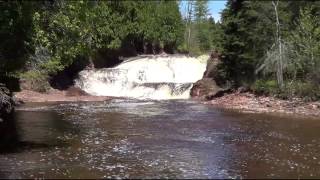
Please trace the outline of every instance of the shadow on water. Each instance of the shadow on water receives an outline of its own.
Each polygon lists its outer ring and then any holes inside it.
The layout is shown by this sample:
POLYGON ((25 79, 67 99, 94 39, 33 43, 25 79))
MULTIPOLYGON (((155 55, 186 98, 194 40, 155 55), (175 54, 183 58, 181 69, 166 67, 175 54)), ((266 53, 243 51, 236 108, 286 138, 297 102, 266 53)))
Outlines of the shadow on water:
POLYGON ((19 146, 19 137, 16 125, 16 120, 12 118, 11 120, 5 121, 1 123, 0 124, 0 153, 12 152, 15 148, 19 146))
POLYGON ((47 141, 42 141, 41 139, 46 137, 46 132, 42 132, 42 128, 46 126, 53 126, 53 128, 55 124, 57 130, 58 129, 63 128, 63 123, 49 121, 53 119, 58 120, 52 113, 33 113, 29 117, 27 112, 27 114, 22 114, 18 112, 9 120, 0 123, 0 154, 5 154, 21 152, 26 150, 37 149, 49 149, 55 147, 63 147, 68 145, 64 142, 51 140, 47 141), (41 128, 31 121, 38 121, 38 118, 45 119, 41 128), (25 122, 19 122, 24 119, 28 120, 25 122), (24 135, 26 132, 29 136, 29 137, 24 135), (33 132, 31 133, 25 131, 27 131, 33 132), (31 139, 27 139, 30 137, 31 136, 31 139))

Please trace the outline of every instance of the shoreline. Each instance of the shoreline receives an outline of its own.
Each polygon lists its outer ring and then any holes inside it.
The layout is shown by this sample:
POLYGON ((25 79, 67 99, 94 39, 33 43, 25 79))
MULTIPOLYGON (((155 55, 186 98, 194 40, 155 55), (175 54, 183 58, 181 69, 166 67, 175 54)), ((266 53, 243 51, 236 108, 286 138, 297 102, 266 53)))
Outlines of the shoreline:
POLYGON ((27 90, 23 90, 19 92, 15 92, 13 97, 19 102, 25 103, 29 103, 52 102, 85 102, 104 101, 108 100, 113 99, 112 97, 104 96, 95 96, 84 94, 86 95, 68 95, 68 91, 53 90, 48 92, 49 93, 41 93, 33 91, 27 90))
MULTIPOLYGON (((211 100, 205 101, 200 101, 200 103, 206 104, 212 106, 223 109, 230 110, 235 110, 244 113, 265 113, 293 115, 300 116, 304 116, 316 118, 320 118, 320 101, 312 102, 304 102, 298 98, 291 100, 283 100, 268 96, 257 96, 251 93, 245 92, 246 93, 234 92, 235 93, 226 94, 220 97, 217 97, 211 100)), ((19 92, 15 92, 13 97, 19 102, 26 103, 57 102, 55 103, 72 102, 99 102, 114 99, 114 97, 104 96, 94 96, 86 94, 74 95, 68 95, 68 91, 52 90, 47 93, 41 93, 33 91, 28 90, 24 90, 19 92)))
POLYGON ((245 113, 253 113, 257 114, 261 113, 267 113, 287 115, 293 115, 302 117, 303 116, 305 117, 320 118, 320 101, 312 102, 304 102, 302 99, 296 98, 292 100, 284 100, 276 98, 269 96, 257 96, 253 94, 248 92, 244 93, 235 92, 235 93, 226 94, 220 97, 218 97, 208 101, 204 101, 203 103, 219 108, 230 110, 234 110, 245 113))

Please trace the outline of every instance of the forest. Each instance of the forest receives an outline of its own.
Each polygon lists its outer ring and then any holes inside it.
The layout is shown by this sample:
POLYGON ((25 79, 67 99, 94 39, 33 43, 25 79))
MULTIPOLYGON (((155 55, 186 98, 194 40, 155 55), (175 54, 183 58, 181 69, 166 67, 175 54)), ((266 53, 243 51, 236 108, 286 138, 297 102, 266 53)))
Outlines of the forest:
POLYGON ((229 0, 221 15, 221 21, 216 21, 208 15, 208 1, 187 1, 187 14, 181 14, 179 10, 179 1, 167 1, 163 0, 149 1, 89 1, 85 0, 77 1, 56 0, 48 1, 15 1, 0 1, 1 14, 0 19, 1 28, 0 33, 0 80, 12 89, 13 83, 20 79, 30 81, 35 91, 46 91, 50 78, 73 64, 81 61, 92 62, 97 61, 103 52, 114 52, 119 56, 142 54, 171 53, 183 53, 193 56, 218 51, 222 62, 219 66, 215 78, 219 85, 226 87, 245 87, 259 94, 274 95, 281 98, 303 97, 307 100, 316 100, 320 98, 320 1, 255 1, 229 0))

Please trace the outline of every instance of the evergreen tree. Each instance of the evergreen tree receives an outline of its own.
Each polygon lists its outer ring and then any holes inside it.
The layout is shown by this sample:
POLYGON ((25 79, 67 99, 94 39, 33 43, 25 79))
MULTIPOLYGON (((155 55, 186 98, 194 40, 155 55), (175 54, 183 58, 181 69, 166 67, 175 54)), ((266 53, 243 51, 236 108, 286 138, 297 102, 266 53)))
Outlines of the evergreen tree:
POLYGON ((36 4, 35 2, 7 1, 9 2, 0 2, 0 13, 1 11, 0 20, 0 63, 0 80, 5 76, 16 76, 16 71, 24 67, 27 56, 28 51, 30 51, 30 46, 27 44, 30 43, 30 39, 32 31, 31 26, 33 9, 35 8, 36 4))
POLYGON ((296 28, 291 34, 289 38, 290 45, 292 45, 292 49, 291 53, 294 60, 295 70, 298 71, 301 76, 303 76, 299 78, 305 78, 308 73, 312 73, 314 72, 319 73, 320 65, 320 23, 319 21, 320 15, 312 14, 312 8, 306 7, 300 10, 300 15, 298 19, 295 24, 296 28))
POLYGON ((138 40, 146 42, 152 45, 153 49, 157 46, 163 47, 171 47, 168 49, 174 49, 181 41, 183 34, 182 19, 180 15, 177 2, 171 1, 155 1, 145 2, 123 1, 81 1, 77 2, 71 1, 58 1, 51 11, 42 11, 40 8, 33 16, 34 31, 35 31, 33 42, 35 49, 35 53, 31 61, 34 65, 35 69, 40 69, 50 74, 61 70, 72 63, 77 57, 87 57, 91 61, 91 57, 100 49, 118 49, 125 43, 134 43, 138 40))
POLYGON ((140 31, 140 35, 143 39, 145 46, 148 44, 152 46, 154 52, 156 47, 162 49, 164 48, 170 51, 182 43, 183 35, 184 32, 182 19, 181 15, 179 11, 178 3, 175 1, 149 1, 144 3, 144 7, 141 10, 139 14, 139 22, 141 30, 140 31))
POLYGON ((222 27, 224 35, 223 44, 223 51, 224 57, 223 59, 222 70, 226 79, 233 81, 233 85, 237 86, 251 84, 255 79, 255 75, 254 73, 257 66, 260 63, 264 56, 266 51, 272 44, 274 36, 274 30, 272 26, 270 26, 273 22, 274 17, 270 12, 273 10, 270 2, 264 2, 248 1, 236 0, 234 1, 228 1, 226 9, 222 12, 222 27))
POLYGON ((211 49, 211 42, 212 42, 210 38, 210 30, 212 30, 210 26, 212 26, 212 22, 209 21, 208 16, 208 1, 198 0, 196 1, 195 2, 194 11, 195 15, 196 33, 197 38, 200 50, 201 51, 203 52, 208 51, 211 49))

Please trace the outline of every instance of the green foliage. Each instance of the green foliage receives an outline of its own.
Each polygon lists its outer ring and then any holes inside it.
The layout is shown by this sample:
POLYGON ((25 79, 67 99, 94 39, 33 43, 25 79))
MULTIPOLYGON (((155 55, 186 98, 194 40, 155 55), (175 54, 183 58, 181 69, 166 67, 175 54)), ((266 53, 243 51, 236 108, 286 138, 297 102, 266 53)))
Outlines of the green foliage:
POLYGON ((242 86, 245 84, 252 84, 252 88, 256 93, 274 95, 284 98, 302 97, 306 99, 313 100, 319 98, 320 68, 320 62, 319 9, 319 2, 295 2, 279 1, 278 10, 280 27, 278 37, 277 31, 275 11, 270 1, 265 1, 261 2, 255 1, 230 0, 227 4, 227 8, 222 12, 222 26, 223 34, 222 45, 223 63, 218 67, 219 74, 224 83, 231 83, 235 86, 242 86), (284 83, 282 90, 277 86, 274 80, 277 74, 278 68, 278 64, 280 56, 282 64, 281 67, 283 71, 284 83), (278 48, 281 47, 281 55, 278 48))
POLYGON ((194 9, 195 19, 196 22, 202 22, 207 20, 208 12, 209 11, 208 6, 208 0, 197 0, 196 2, 195 0, 195 5, 194 9))
POLYGON ((47 74, 40 71, 32 70, 27 72, 26 72, 21 75, 21 79, 25 80, 24 81, 24 84, 25 88, 39 92, 45 92, 49 90, 50 88, 50 86, 48 82, 48 76, 47 74))
POLYGON ((146 1, 141 8, 141 11, 138 12, 138 19, 139 25, 138 30, 138 36, 142 36, 144 41, 155 45, 156 44, 163 48, 167 45, 175 47, 181 44, 183 39, 183 34, 184 32, 182 19, 177 2, 175 1, 146 1))
POLYGON ((177 47, 178 52, 183 53, 188 53, 188 46, 186 42, 184 42, 177 47))
POLYGON ((70 65, 75 61, 82 58, 87 58, 90 62, 99 50, 113 50, 121 48, 125 44, 131 44, 134 48, 141 40, 144 44, 149 43, 154 47, 157 46, 164 48, 173 50, 182 44, 184 29, 178 5, 176 1, 91 1, 87 0, 73 1, 60 0, 58 1, 46 1, 40 2, 30 1, 12 1, 5 3, 0 1, 0 8, 1 12, 0 21, 1 26, 0 31, 0 37, 2 40, 0 43, 0 76, 17 76, 21 75, 22 78, 36 78, 35 72, 40 72, 36 75, 41 75, 45 78, 58 72, 70 65))
POLYGON ((208 0, 194 0, 187 3, 190 6, 188 15, 185 20, 185 24, 186 28, 184 38, 184 43, 187 49, 191 55, 198 55, 210 52, 212 50, 216 50, 221 51, 221 40, 222 34, 221 27, 219 22, 215 23, 214 19, 211 17, 208 18, 209 13, 208 12, 208 0))
POLYGON ((197 0, 199 1, 195 1, 195 17, 196 35, 198 41, 199 49, 201 52, 205 52, 211 50, 211 42, 212 44, 211 36, 210 36, 212 32, 213 29, 210 29, 214 26, 215 22, 212 20, 214 19, 207 19, 208 13, 208 1, 203 1, 197 0))
POLYGON ((209 19, 210 23, 211 21, 210 27, 211 33, 209 35, 211 43, 211 47, 210 48, 219 51, 217 52, 222 52, 223 48, 222 50, 223 35, 224 36, 222 29, 221 24, 222 23, 218 22, 214 24, 213 22, 215 21, 209 19))
POLYGON ((165 45, 174 45, 179 44, 182 42, 183 32, 183 25, 181 16, 178 5, 175 1, 161 1, 159 6, 157 9, 156 21, 157 27, 161 27, 158 30, 159 35, 157 39, 160 41, 160 46, 165 45))
POLYGON ((34 2, 24 1, 22 2, 13 0, 13 1, 4 2, 0 2, 0 40, 0 76, 17 76, 18 70, 24 67, 25 62, 27 58, 27 52, 29 51, 28 42, 30 42, 31 26, 31 15, 35 6, 36 6, 34 2))
POLYGON ((262 79, 255 81, 251 87, 252 90, 257 94, 270 95, 278 93, 279 88, 278 90, 277 82, 274 80, 265 80, 262 79))
POLYGON ((35 47, 36 51, 43 48, 48 51, 49 58, 47 62, 42 62, 42 68, 48 68, 48 73, 53 73, 60 70, 64 67, 70 65, 77 56, 92 56, 94 52, 101 48, 118 48, 121 44, 121 40, 126 34, 126 28, 121 26, 124 17, 119 15, 117 12, 111 9, 106 1, 102 1, 96 4, 89 1, 82 1, 78 2, 72 1, 62 1, 62 3, 55 6, 54 11, 41 11, 35 12, 33 16, 34 28, 35 33, 33 39, 33 43, 35 47))
POLYGON ((255 82, 251 87, 251 88, 256 94, 265 95, 273 95, 279 98, 284 99, 291 99, 297 97, 301 98, 306 101, 311 101, 318 100, 320 97, 320 85, 316 84, 310 82, 296 81, 285 82, 284 87, 286 88, 280 89, 279 88, 276 81, 274 80, 268 80, 260 79, 255 82))
POLYGON ((254 72, 259 61, 264 55, 265 51, 270 44, 272 44, 273 36, 272 25, 272 18, 270 18, 270 13, 272 9, 271 2, 242 1, 238 0, 236 1, 228 1, 227 7, 222 14, 222 27, 224 36, 223 37, 222 47, 224 56, 223 61, 223 65, 221 66, 226 73, 226 75, 229 81, 233 80, 235 86, 240 86, 245 83, 250 83, 254 81, 254 72))
POLYGON ((279 97, 287 99, 290 99, 294 97, 298 97, 302 98, 306 101, 314 101, 320 99, 320 88, 319 84, 315 84, 311 82, 299 81, 292 81, 294 82, 289 82, 285 84, 285 88, 281 91, 278 94, 279 97))
POLYGON ((320 23, 319 21, 320 15, 312 14, 312 9, 307 7, 300 10, 300 15, 297 22, 295 23, 296 29, 290 33, 289 40, 291 47, 292 60, 294 59, 295 66, 295 70, 293 73, 297 74, 298 71, 305 77, 308 73, 312 73, 320 68, 320 23))

